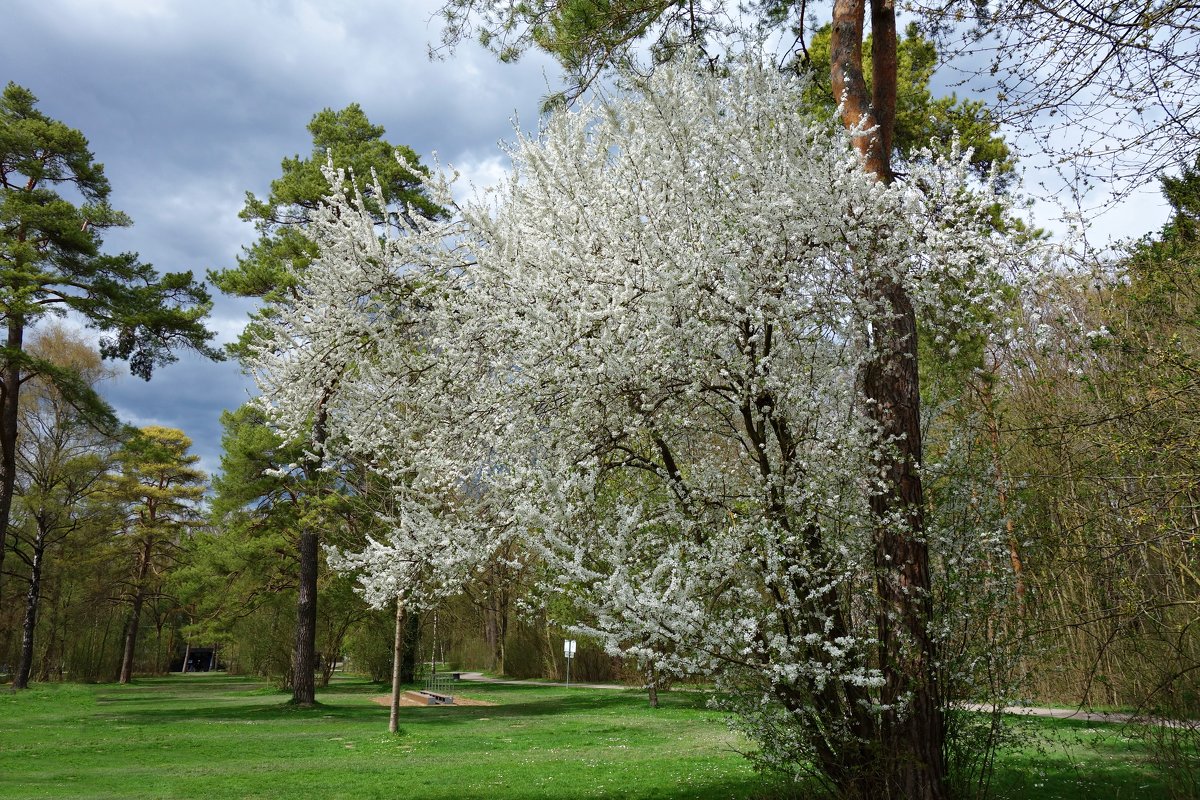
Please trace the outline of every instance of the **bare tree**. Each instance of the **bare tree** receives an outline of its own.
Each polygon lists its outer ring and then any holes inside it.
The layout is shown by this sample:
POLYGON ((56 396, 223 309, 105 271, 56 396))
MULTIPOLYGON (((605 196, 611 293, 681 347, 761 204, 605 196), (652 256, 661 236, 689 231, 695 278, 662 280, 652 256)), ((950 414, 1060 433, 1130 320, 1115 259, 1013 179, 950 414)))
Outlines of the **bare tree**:
POLYGON ((1186 0, 1155 0, 1084 2, 1073 0, 1021 0, 1005 3, 953 0, 932 3, 916 1, 905 6, 920 13, 928 32, 936 34, 945 54, 964 71, 964 83, 988 97, 998 120, 1030 138, 1084 192, 1102 182, 1117 195, 1155 180, 1162 172, 1192 164, 1200 153, 1200 5, 1186 0))

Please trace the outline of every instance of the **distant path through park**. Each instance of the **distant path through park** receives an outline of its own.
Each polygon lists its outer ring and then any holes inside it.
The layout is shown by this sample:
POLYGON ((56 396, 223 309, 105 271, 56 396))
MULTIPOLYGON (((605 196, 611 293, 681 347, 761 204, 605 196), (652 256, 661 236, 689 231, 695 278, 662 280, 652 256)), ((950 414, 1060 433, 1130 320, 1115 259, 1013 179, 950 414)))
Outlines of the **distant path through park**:
MULTIPOLYGON (((534 679, 515 680, 491 677, 478 672, 460 672, 460 680, 484 683, 523 686, 567 686, 566 682, 534 679)), ((608 683, 582 683, 571 680, 570 687, 593 689, 618 690, 627 690, 637 688, 632 686, 608 683)))
MULTIPOLYGON (((1076 708, 1059 708, 1020 706, 1010 706, 1003 709, 1006 714, 1113 724, 1129 723, 1166 725, 1173 728, 1181 724, 1175 721, 1149 718, 1129 713, 1087 711, 1076 708)), ((486 676, 479 672, 460 672, 460 680, 481 683, 523 686, 567 686, 566 682, 535 679, 515 680, 486 676)), ((637 688, 632 686, 608 683, 584 683, 570 682, 571 687, 588 689, 627 690, 637 688)), ((992 708, 986 705, 973 703, 962 706, 968 710, 991 713, 992 708)))

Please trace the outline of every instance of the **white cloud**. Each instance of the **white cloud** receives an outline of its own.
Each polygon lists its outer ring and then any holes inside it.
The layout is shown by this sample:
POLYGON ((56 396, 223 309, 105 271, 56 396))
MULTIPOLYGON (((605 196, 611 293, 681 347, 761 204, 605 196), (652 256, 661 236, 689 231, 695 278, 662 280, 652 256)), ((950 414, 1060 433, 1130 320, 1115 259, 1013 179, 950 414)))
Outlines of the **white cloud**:
POLYGON ((461 203, 471 200, 478 200, 488 190, 496 187, 506 175, 511 167, 509 159, 498 151, 494 154, 480 156, 473 153, 464 154, 460 160, 446 167, 451 167, 459 173, 459 178, 453 187, 455 200, 461 203))

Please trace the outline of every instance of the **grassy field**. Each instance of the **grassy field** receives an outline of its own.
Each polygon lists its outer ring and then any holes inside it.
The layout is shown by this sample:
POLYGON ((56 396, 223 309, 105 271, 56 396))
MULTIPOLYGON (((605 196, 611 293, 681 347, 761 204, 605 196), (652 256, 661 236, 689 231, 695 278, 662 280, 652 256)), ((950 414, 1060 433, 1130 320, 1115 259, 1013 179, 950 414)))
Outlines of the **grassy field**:
MULTIPOLYGON (((319 695, 320 707, 301 711, 284 705, 284 696, 251 679, 202 674, 138 680, 132 685, 42 685, 16 695, 0 691, 0 798, 204 798, 413 798, 750 798, 780 796, 779 787, 760 775, 735 750, 747 748, 694 693, 666 693, 660 710, 649 709, 641 693, 534 686, 470 685, 466 695, 498 705, 402 709, 401 733, 387 734, 387 709, 371 701, 383 691, 378 685, 343 678, 319 695)), ((1123 740, 1116 728, 1055 720, 1037 725, 1048 734, 1039 747, 1005 754, 997 778, 998 798, 1149 798, 1165 796, 1138 743, 1123 740)))

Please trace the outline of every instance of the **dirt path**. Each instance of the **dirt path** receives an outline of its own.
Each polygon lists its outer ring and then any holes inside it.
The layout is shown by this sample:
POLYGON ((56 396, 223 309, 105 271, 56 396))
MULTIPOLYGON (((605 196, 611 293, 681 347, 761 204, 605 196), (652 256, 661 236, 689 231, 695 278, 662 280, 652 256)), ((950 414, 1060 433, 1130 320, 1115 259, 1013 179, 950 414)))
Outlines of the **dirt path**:
MULTIPOLYGON (((1120 712, 1093 712, 1075 708, 1058 708, 1015 706, 1010 706, 1003 709, 1005 714, 1116 724, 1133 723, 1176 727, 1182 724, 1176 721, 1161 719, 1120 712)), ((974 711, 988 712, 992 710, 991 706, 976 704, 965 704, 964 708, 974 711)))
MULTIPOLYGON (((478 672, 461 672, 459 680, 493 684, 524 686, 549 686, 564 687, 568 685, 564 682, 558 682, 538 679, 512 680, 490 677, 478 672)), ((626 690, 636 688, 631 686, 606 683, 580 683, 573 681, 568 686, 578 688, 616 690, 626 690)))
MULTIPOLYGON (((444 708, 448 705, 430 704, 427 699, 415 691, 407 691, 402 693, 399 699, 399 706, 406 707, 444 708)), ((468 698, 455 694, 453 706, 496 706, 493 702, 468 698)), ((391 695, 382 695, 371 698, 372 702, 390 708, 391 700, 391 695)))

